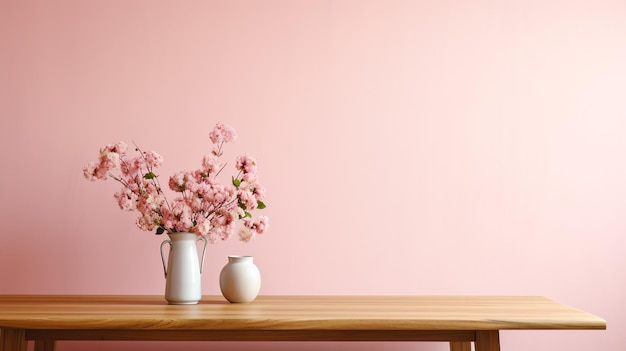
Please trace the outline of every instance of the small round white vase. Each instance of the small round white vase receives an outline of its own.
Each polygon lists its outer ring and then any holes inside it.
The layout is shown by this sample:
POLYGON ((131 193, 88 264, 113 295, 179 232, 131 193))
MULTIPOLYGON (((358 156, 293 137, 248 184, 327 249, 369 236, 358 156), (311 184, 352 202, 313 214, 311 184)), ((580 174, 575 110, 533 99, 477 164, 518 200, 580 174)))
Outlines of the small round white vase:
POLYGON ((243 303, 253 301, 257 296, 260 290, 261 282, 261 278, 259 269, 253 262, 253 256, 228 256, 228 262, 221 271, 220 276, 220 288, 223 296, 231 303, 243 303))

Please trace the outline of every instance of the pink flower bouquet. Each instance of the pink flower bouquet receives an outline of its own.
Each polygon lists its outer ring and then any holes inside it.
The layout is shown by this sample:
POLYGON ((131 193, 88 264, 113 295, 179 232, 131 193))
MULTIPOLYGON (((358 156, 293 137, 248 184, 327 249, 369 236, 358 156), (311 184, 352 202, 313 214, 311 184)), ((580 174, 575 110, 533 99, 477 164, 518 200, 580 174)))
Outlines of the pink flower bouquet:
POLYGON ((111 178, 122 184, 120 191, 114 194, 120 209, 140 212, 135 224, 141 229, 148 231, 156 230, 156 234, 183 232, 192 232, 205 237, 212 243, 229 238, 234 233, 237 222, 242 224, 238 233, 240 240, 247 242, 257 234, 261 234, 267 231, 269 225, 267 216, 260 216, 254 221, 251 212, 266 207, 263 201, 265 191, 259 182, 256 161, 251 157, 243 155, 236 159, 237 176, 231 176, 231 184, 221 184, 217 178, 226 165, 220 162, 223 145, 236 139, 237 135, 234 128, 218 123, 209 135, 213 148, 211 153, 203 157, 201 168, 194 171, 180 171, 171 176, 168 183, 170 189, 180 195, 169 202, 160 185, 156 171, 163 161, 162 156, 153 151, 144 152, 136 146, 137 156, 131 157, 127 152, 128 145, 123 142, 107 145, 100 149, 100 155, 97 161, 89 163, 83 170, 85 178, 92 181, 111 178))

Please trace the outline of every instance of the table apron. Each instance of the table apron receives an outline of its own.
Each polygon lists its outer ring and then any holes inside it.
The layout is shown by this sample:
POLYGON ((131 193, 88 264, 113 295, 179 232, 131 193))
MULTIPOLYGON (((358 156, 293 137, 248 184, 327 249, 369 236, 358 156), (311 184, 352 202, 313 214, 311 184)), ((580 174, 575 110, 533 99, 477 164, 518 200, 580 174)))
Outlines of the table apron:
POLYGON ((313 341, 437 341, 470 342, 476 340, 476 332, 472 330, 434 331, 418 331, 396 330, 386 331, 374 330, 107 330, 91 330, 77 329, 73 330, 49 329, 27 329, 25 333, 26 340, 110 340, 165 341, 313 341))

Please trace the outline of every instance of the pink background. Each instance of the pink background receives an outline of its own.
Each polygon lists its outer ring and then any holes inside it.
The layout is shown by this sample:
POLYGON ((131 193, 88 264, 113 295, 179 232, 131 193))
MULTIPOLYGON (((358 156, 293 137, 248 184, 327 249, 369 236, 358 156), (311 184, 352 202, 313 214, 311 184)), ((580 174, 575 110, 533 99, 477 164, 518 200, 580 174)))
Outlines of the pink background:
MULTIPOLYGON (((217 277, 229 254, 252 254, 263 275, 262 294, 484 294, 543 295, 602 316, 608 321, 608 331, 501 332, 503 350, 625 350, 626 242, 626 137, 626 2, 605 0, 403 1, 398 0, 256 1, 48 1, 0 0, 0 224, 0 293, 163 294, 164 282, 158 247, 163 239, 134 227, 134 214, 121 212, 111 197, 119 185, 84 181, 81 170, 103 144, 124 140, 163 154, 162 180, 177 170, 194 170, 210 147, 208 132, 218 120, 236 127, 241 138, 227 150, 229 159, 244 151, 257 158, 267 197, 271 231, 248 245, 232 240, 209 247, 202 292, 219 295, 217 277)), ((448 345, 411 343, 281 344, 258 343, 254 349, 353 350, 445 350, 448 345)), ((171 343, 61 342, 58 350, 106 350, 175 350, 171 343)), ((249 343, 218 343, 221 350, 249 349, 249 343)), ((206 343, 188 343, 188 350, 206 349, 206 343)))

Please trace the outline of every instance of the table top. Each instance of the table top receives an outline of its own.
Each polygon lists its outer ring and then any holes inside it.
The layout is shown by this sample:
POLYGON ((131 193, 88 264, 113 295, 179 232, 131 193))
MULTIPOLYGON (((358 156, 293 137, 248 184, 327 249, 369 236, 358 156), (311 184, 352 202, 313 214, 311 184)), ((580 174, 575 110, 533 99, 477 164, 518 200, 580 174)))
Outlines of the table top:
POLYGON ((162 296, 150 295, 107 296, 103 295, 0 295, 0 328, 102 330, 112 329, 135 330, 301 330, 414 330, 494 330, 517 329, 606 329, 606 321, 594 315, 543 297, 533 296, 259 296, 254 302, 239 304, 230 304, 220 296, 206 296, 196 305, 168 305, 162 296))

